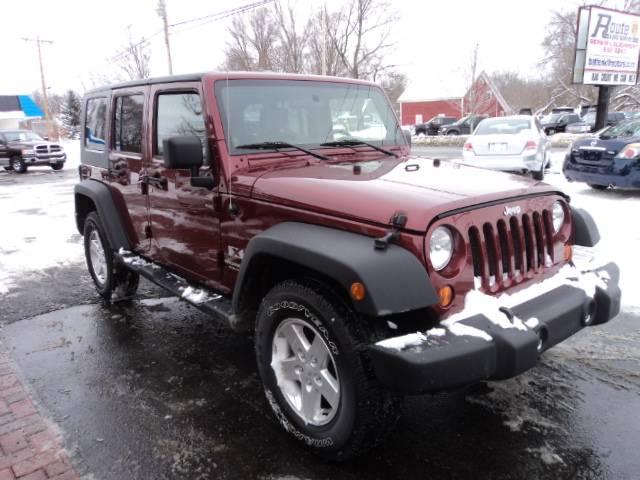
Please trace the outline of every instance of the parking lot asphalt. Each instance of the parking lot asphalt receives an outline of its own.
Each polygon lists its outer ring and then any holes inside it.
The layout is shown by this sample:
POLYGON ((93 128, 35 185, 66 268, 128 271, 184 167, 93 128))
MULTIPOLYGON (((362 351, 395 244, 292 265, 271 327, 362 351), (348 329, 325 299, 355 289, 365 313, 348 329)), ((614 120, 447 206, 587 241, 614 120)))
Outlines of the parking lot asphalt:
MULTIPOLYGON (((255 368, 252 337, 234 333, 176 298, 166 298, 160 290, 144 281, 136 300, 110 306, 100 302, 82 262, 74 261, 19 278, 7 294, 0 296, 1 341, 45 416, 58 425, 77 472, 90 479, 159 479, 254 478, 266 480, 436 478, 482 479, 561 478, 598 479, 637 479, 640 472, 638 414, 640 410, 640 334, 638 330, 640 311, 630 307, 609 324, 584 331, 544 354, 538 366, 517 378, 488 384, 484 390, 407 398, 400 424, 386 443, 365 456, 343 464, 330 464, 309 454, 281 430, 269 411, 255 368)), ((50 178, 45 174, 11 180, 45 187, 50 178)), ((33 213, 34 222, 47 212, 41 211, 33 213)), ((69 238, 81 249, 79 238, 69 238)))

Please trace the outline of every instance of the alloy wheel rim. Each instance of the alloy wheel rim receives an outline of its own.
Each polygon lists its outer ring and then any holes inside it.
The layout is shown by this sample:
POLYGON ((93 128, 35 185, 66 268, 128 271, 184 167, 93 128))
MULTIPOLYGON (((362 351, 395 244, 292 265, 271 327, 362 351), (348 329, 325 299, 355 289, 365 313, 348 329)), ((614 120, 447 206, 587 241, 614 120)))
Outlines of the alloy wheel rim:
POLYGON ((93 229, 89 237, 89 250, 92 270, 97 281, 102 287, 105 284, 107 275, 107 263, 103 245, 97 230, 93 229))
POLYGON ((287 318, 277 327, 272 342, 272 357, 271 366, 274 372, 279 389, 292 410, 307 424, 318 426, 327 424, 335 417, 339 406, 341 390, 336 363, 329 347, 317 329, 306 321, 298 318, 287 318))

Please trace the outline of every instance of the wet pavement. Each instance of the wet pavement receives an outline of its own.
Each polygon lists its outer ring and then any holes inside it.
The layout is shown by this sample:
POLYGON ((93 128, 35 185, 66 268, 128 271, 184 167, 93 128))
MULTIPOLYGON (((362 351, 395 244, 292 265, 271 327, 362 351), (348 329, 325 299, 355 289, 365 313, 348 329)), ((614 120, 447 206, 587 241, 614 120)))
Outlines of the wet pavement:
MULTIPOLYGON (((84 265, 76 260, 67 265, 55 266, 21 277, 0 300, 1 340, 44 413, 59 425, 78 471, 94 479, 157 479, 256 478, 266 480, 436 478, 483 479, 640 479, 640 331, 640 310, 628 308, 613 322, 582 332, 543 355, 539 366, 513 380, 490 384, 483 391, 407 398, 398 427, 385 444, 361 458, 342 464, 327 463, 310 454, 281 431, 265 401, 255 367, 252 337, 234 333, 178 299, 166 298, 160 290, 143 280, 136 300, 110 306, 100 303, 84 265)), ((0 177, 0 189, 12 181, 45 186, 53 174, 45 172, 28 177, 0 177)), ((75 172, 64 170, 62 179, 71 179, 75 172)), ((80 236, 68 238, 81 249, 80 236)), ((24 210, 43 208, 26 203, 24 210)), ((35 219, 42 213, 24 212, 35 219)))
MULTIPOLYGON (((63 432, 67 448, 72 451, 79 471, 101 478, 181 478, 344 479, 367 478, 586 478, 636 479, 640 470, 638 416, 640 397, 638 312, 626 312, 613 323, 581 333, 544 355, 541 365, 514 380, 489 384, 488 391, 407 398, 399 426, 385 445, 354 461, 336 466, 313 457, 281 431, 267 408, 255 367, 251 338, 230 331, 176 298, 144 299, 109 306, 99 303, 71 306, 26 319, 17 313, 1 331, 2 341, 39 400, 63 432)), ((6 303, 29 303, 26 289, 22 293, 0 300, 0 311, 5 312, 6 303)), ((67 274, 81 281, 83 292, 89 276, 71 268, 67 274)), ((145 283, 142 296, 162 293, 145 283)))

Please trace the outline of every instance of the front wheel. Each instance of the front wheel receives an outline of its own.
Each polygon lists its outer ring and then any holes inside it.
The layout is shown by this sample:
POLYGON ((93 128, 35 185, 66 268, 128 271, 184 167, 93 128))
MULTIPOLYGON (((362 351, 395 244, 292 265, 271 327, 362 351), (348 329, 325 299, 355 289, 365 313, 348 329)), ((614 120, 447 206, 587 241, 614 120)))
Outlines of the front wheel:
POLYGON ((544 180, 545 172, 545 161, 542 161, 541 164, 540 169, 537 171, 532 172, 532 178, 535 180, 540 181, 544 180))
POLYGON ((138 274, 114 263, 113 251, 109 243, 100 219, 96 212, 92 212, 87 215, 84 227, 84 240, 85 254, 87 265, 97 291, 107 301, 111 301, 114 292, 116 299, 123 299, 130 298, 137 291, 139 280, 138 274))
POLYGON ((588 185, 589 187, 593 189, 603 191, 601 190, 605 190, 609 187, 605 185, 589 184, 588 185))
POLYGON ((26 163, 22 157, 16 155, 11 158, 10 163, 10 167, 16 172, 21 174, 26 173, 28 168, 26 163))
POLYGON ((273 288, 262 301, 257 317, 255 344, 258 365, 267 399, 276 417, 286 431, 316 453, 331 460, 345 460, 362 453, 382 442, 397 421, 401 397, 382 389, 371 373, 364 346, 373 339, 369 330, 331 290, 319 282, 308 281, 286 281, 273 288))
POLYGON ((458 135, 458 132, 454 131, 451 131, 447 132, 448 137, 449 136, 453 136, 458 135))
POLYGON ((52 164, 51 167, 53 170, 57 171, 61 170, 64 166, 64 163, 58 163, 56 164, 52 164))

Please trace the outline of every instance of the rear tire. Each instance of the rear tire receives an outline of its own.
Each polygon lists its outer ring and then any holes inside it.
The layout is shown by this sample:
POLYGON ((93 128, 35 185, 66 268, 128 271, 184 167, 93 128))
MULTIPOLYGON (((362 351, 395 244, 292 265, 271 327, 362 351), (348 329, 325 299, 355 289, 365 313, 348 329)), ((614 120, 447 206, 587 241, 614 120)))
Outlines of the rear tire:
POLYGON ((608 189, 608 186, 602 185, 592 184, 588 184, 589 187, 595 190, 603 191, 604 190, 608 189))
POLYGON ((15 171, 18 173, 22 174, 26 173, 28 168, 22 157, 16 155, 11 158, 10 162, 10 167, 15 171))
POLYGON ((365 346, 374 340, 370 329, 327 286, 313 280, 296 281, 288 280, 274 287, 262 301, 257 315, 255 346, 258 366, 268 401, 277 419, 286 431, 315 453, 330 460, 345 460, 365 452, 383 441, 395 425, 399 416, 401 397, 382 388, 372 374, 365 346), (321 358, 322 367, 313 364, 315 358, 321 358), (317 357, 314 352, 325 352, 317 357))
POLYGON ((544 180, 545 170, 545 162, 544 160, 541 164, 540 170, 536 172, 532 172, 532 178, 535 180, 539 181, 543 181, 544 180))
POLYGON ((96 212, 92 212, 87 215, 84 226, 84 238, 85 256, 88 269, 98 293, 105 301, 110 302, 115 293, 116 300, 126 299, 134 295, 137 290, 139 282, 139 275, 121 265, 115 265, 113 251, 107 239, 99 217, 96 212))

